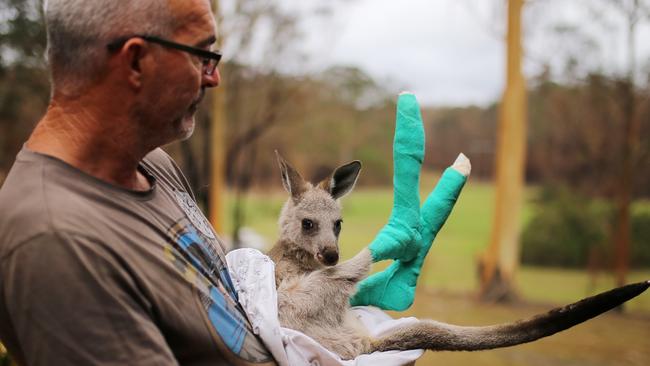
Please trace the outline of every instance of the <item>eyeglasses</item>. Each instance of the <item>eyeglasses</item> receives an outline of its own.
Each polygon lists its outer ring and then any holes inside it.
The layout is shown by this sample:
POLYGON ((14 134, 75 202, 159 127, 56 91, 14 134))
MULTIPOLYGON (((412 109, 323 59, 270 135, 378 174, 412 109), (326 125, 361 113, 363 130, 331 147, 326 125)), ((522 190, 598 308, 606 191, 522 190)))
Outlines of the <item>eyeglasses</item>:
POLYGON ((107 47, 110 52, 114 52, 118 50, 130 39, 136 37, 141 38, 149 42, 158 44, 164 47, 171 48, 186 52, 199 57, 202 61, 204 74, 209 76, 213 75, 222 57, 221 53, 209 51, 199 48, 187 45, 181 44, 154 36, 144 35, 134 35, 120 38, 108 44, 107 47))

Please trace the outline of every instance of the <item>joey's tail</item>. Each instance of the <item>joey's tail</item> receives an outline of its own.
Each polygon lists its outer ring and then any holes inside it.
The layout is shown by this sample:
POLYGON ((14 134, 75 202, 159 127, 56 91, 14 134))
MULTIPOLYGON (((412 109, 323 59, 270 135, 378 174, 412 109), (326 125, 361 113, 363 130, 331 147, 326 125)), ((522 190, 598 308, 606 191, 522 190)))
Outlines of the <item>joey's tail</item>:
POLYGON ((512 323, 491 326, 477 327, 458 326, 432 321, 423 321, 415 325, 402 328, 387 336, 376 340, 373 344, 373 348, 380 351, 417 349, 463 351, 483 350, 511 346, 533 341, 556 333, 588 320, 621 304, 635 297, 645 291, 650 285, 650 280, 617 288, 577 302, 528 319, 522 320, 512 323))

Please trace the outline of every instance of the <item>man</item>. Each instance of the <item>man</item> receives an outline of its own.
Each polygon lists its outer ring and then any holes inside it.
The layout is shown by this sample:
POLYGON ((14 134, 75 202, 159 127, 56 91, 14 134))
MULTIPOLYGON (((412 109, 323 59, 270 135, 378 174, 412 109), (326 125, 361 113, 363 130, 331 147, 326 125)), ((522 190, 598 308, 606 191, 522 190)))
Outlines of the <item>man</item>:
POLYGON ((273 364, 273 359, 254 333, 238 302, 225 266, 223 246, 194 202, 190 189, 174 162, 158 147, 190 136, 194 127, 194 114, 206 88, 218 86, 220 77, 216 68, 220 55, 209 50, 216 38, 215 25, 208 0, 140 0, 136 1, 50 0, 44 4, 53 95, 48 109, 23 147, 0 192, 0 339, 20 365, 158 365, 273 364))

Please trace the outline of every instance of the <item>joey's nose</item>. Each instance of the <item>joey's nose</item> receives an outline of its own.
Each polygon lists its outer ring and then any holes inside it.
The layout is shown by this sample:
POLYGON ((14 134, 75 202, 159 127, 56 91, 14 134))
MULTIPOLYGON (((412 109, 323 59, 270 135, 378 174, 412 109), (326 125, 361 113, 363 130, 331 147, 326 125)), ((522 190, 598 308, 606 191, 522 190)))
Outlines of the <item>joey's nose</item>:
POLYGON ((339 255, 337 251, 333 250, 324 250, 321 255, 323 264, 330 266, 333 265, 337 264, 339 257, 339 255))

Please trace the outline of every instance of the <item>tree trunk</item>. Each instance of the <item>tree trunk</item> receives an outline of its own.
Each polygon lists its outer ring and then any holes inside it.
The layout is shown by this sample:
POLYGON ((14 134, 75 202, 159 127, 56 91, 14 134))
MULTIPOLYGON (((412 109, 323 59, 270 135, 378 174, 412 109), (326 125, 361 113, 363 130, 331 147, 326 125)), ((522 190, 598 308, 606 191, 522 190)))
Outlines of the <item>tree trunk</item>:
MULTIPOLYGON (((237 249, 243 247, 240 235, 240 231, 244 226, 246 219, 246 209, 245 205, 247 196, 252 184, 254 173, 256 168, 257 148, 257 144, 253 143, 249 148, 247 159, 243 164, 239 164, 239 168, 237 174, 237 181, 234 185, 233 189, 235 190, 235 199, 233 207, 232 249, 237 249)), ((237 161, 233 161, 232 164, 236 165, 237 161)))
POLYGON ((616 185, 615 198, 616 216, 613 241, 614 243, 616 283, 620 286, 625 285, 627 273, 629 269, 631 233, 630 212, 630 206, 633 192, 635 173, 635 162, 639 144, 639 122, 635 115, 635 95, 632 82, 628 81, 624 87, 623 94, 625 133, 625 137, 621 165, 621 171, 616 185))
MULTIPOLYGON (((225 117, 226 119, 225 104, 226 95, 223 85, 210 91, 212 95, 212 119, 209 133, 210 135, 210 164, 209 181, 208 208, 209 220, 215 230, 219 233, 223 233, 223 220, 222 215, 224 200, 224 185, 223 181, 224 167, 224 146, 225 142, 224 135, 225 117)), ((213 5, 213 10, 217 18, 217 22, 219 29, 221 26, 220 9, 218 0, 214 0, 213 5)), ((223 44, 223 33, 219 31, 221 38, 221 44, 223 44)))
MULTIPOLYGON (((636 91, 635 87, 636 65, 636 52, 635 45, 636 27, 641 15, 641 7, 638 0, 631 2, 629 8, 623 8, 627 18, 628 76, 621 86, 624 126, 624 134, 621 169, 616 185, 615 198, 616 216, 613 235, 613 239, 615 259, 615 276, 617 285, 621 286, 625 284, 629 268, 631 235, 630 208, 634 185, 636 164, 640 145, 640 119, 636 117, 636 91)), ((623 310, 622 306, 618 309, 623 310)))
POLYGON ((224 157, 225 151, 224 147, 225 141, 224 137, 225 113, 225 92, 221 87, 211 91, 212 95, 212 123, 210 127, 210 147, 211 151, 210 158, 211 162, 210 177, 209 208, 209 220, 214 228, 219 233, 223 233, 222 220, 222 216, 224 196, 223 194, 224 190, 224 157))
POLYGON ((507 82, 499 114, 499 119, 496 164, 496 204, 491 239, 488 249, 483 255, 479 267, 481 286, 480 296, 484 301, 511 301, 517 298, 514 283, 514 275, 519 263, 520 214, 524 191, 524 173, 526 142, 526 83, 521 71, 522 48, 521 43, 521 14, 524 0, 509 0, 508 7, 507 62, 507 82))

